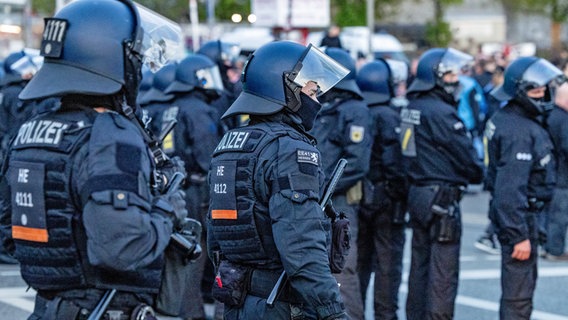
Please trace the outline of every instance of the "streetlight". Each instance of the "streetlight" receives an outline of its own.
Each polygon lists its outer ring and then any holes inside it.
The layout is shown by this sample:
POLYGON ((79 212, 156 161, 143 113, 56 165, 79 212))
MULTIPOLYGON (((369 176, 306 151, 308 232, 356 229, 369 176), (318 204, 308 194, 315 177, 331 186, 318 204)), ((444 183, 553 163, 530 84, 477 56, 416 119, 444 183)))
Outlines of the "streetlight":
POLYGON ((242 16, 240 14, 236 13, 234 13, 231 17, 232 22, 236 23, 240 23, 242 20, 242 16))

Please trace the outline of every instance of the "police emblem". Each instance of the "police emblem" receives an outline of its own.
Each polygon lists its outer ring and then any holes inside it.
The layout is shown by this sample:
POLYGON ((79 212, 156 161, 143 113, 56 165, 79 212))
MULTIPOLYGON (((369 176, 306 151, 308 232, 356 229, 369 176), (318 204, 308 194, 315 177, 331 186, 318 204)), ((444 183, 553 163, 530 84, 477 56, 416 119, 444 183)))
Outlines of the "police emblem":
POLYGON ((362 141, 364 137, 365 129, 363 126, 359 126, 353 125, 350 128, 350 140, 355 143, 358 143, 362 141))
POLYGON ((319 157, 318 152, 299 149, 297 149, 297 162, 300 163, 307 163, 315 165, 319 165, 319 157))

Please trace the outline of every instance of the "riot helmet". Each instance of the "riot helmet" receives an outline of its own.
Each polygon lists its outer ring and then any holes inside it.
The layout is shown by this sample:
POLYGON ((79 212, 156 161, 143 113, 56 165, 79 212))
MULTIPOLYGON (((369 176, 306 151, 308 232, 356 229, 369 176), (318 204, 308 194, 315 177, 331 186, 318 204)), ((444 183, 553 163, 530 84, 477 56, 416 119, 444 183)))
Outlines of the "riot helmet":
POLYGON ((15 73, 11 66, 19 60, 25 56, 25 54, 23 50, 13 52, 7 56, 4 60, 3 65, 5 74, 10 75, 8 74, 13 74, 15 73))
POLYGON ((79 0, 69 4, 56 13, 55 17, 45 19, 45 28, 42 36, 41 55, 45 57, 45 63, 19 96, 23 100, 70 95, 109 96, 115 97, 118 103, 126 102, 134 108, 141 75, 141 64, 146 64, 153 69, 159 68, 175 51, 175 46, 181 42, 181 29, 174 23, 128 0, 79 0))
POLYGON ((43 58, 40 54, 39 50, 27 48, 21 51, 23 55, 17 60, 11 63, 8 67, 10 69, 10 73, 19 75, 26 79, 30 79, 41 67, 43 63, 43 58))
POLYGON ((203 44, 196 53, 204 55, 211 59, 215 63, 219 66, 223 66, 230 67, 234 65, 240 54, 240 47, 238 44, 226 42, 223 42, 219 40, 212 40, 214 41, 209 41, 203 44))
POLYGON ((337 89, 350 92, 356 96, 361 99, 363 98, 361 91, 356 82, 357 73, 356 66, 354 59, 350 56, 348 52, 343 49, 334 47, 330 47, 325 49, 325 53, 330 57, 336 61, 349 70, 349 74, 343 78, 340 82, 335 85, 334 89, 337 89))
POLYGON ((178 63, 175 73, 174 80, 164 91, 166 94, 182 92, 189 92, 193 90, 198 89, 217 96, 218 97, 223 88, 221 77, 218 66, 211 59, 204 55, 200 54, 191 54, 178 63))
POLYGON ((226 118, 237 114, 268 115, 276 113, 285 108, 292 113, 298 113, 302 106, 300 93, 303 87, 310 82, 317 82, 319 95, 326 92, 334 86, 349 73, 347 69, 311 44, 307 47, 293 41, 276 41, 264 45, 255 51, 249 58, 244 66, 241 80, 243 84, 243 91, 222 117, 226 118))
POLYGON ((445 75, 450 73, 459 75, 471 67, 473 61, 473 57, 467 54, 452 48, 434 48, 425 52, 420 58, 418 64, 415 78, 409 88, 407 93, 429 91, 436 87, 440 88, 448 94, 457 97, 459 89, 459 81, 451 82, 447 82, 443 79, 445 75))
POLYGON ((241 51, 240 46, 237 44, 228 42, 224 42, 219 40, 214 40, 206 42, 202 45, 196 53, 204 55, 211 59, 219 68, 220 73, 225 86, 229 86, 230 81, 228 80, 227 70, 234 67, 239 56, 241 51))
POLYGON ((521 104, 524 108, 533 113, 543 114, 551 110, 554 106, 554 95, 556 86, 567 80, 561 70, 556 67, 546 60, 538 57, 521 57, 512 62, 505 70, 504 75, 504 82, 492 91, 491 95, 500 101, 515 100, 521 104), (545 90, 544 97, 536 99, 528 96, 529 91, 543 87, 545 90))
POLYGON ((147 104, 153 102, 165 102, 170 100, 174 97, 173 94, 166 94, 165 91, 168 86, 175 80, 175 75, 177 67, 177 63, 173 62, 166 65, 156 72, 153 77, 152 82, 152 87, 143 95, 139 99, 140 104, 147 104))
POLYGON ((408 74, 408 68, 404 62, 388 59, 381 58, 368 63, 361 67, 357 74, 357 84, 361 90, 366 101, 369 105, 384 104, 388 103, 392 99, 397 97, 397 89, 398 85, 406 81, 408 74))

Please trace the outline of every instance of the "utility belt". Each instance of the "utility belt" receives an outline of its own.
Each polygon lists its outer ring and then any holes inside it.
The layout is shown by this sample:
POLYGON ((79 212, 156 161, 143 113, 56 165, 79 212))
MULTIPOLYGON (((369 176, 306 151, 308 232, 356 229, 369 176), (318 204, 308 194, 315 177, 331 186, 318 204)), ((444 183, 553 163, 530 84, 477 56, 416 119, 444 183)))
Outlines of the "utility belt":
POLYGON ((391 215, 391 222, 396 225, 403 225, 406 221, 406 203, 402 200, 393 198, 388 192, 389 187, 387 181, 380 181, 372 182, 366 178, 363 182, 363 198, 361 203, 361 207, 374 213, 373 216, 379 212, 389 212, 391 215))
POLYGON ((432 202, 431 210, 434 215, 433 224, 434 222, 434 236, 437 241, 441 243, 456 243, 461 237, 461 219, 459 209, 459 203, 462 198, 464 192, 464 188, 460 186, 440 184, 429 185, 435 192, 432 202))
MULTIPOLYGON (((225 260, 221 260, 218 266, 215 279, 212 290, 212 294, 214 298, 228 306, 239 308, 243 305, 246 297, 249 294, 260 298, 267 299, 277 282, 281 272, 268 270, 254 269, 251 267, 225 260)), ((296 302, 290 286, 286 284, 278 297, 279 301, 291 303, 296 302)))
MULTIPOLYGON (((34 310, 34 314, 39 316, 44 320, 57 320, 61 319, 72 320, 88 320, 91 314, 102 297, 104 291, 95 289, 86 289, 91 291, 82 298, 80 302, 73 300, 74 293, 79 291, 71 289, 69 297, 65 291, 59 294, 49 291, 40 291, 36 296, 36 300, 34 310), (84 306, 89 304, 89 307, 84 306)), ((147 320, 155 320, 153 309, 149 306, 133 299, 131 294, 122 294, 118 293, 108 307, 100 319, 103 320, 128 320, 132 319, 147 320)))

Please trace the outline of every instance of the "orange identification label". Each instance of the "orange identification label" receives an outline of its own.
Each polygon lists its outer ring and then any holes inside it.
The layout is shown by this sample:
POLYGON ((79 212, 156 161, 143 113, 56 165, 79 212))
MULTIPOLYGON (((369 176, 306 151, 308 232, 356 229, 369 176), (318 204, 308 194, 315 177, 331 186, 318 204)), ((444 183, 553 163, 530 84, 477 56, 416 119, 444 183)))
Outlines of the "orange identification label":
POLYGON ((48 233, 46 229, 39 229, 13 225, 12 228, 12 236, 14 239, 18 239, 31 241, 38 242, 48 242, 48 233))
POLYGON ((212 210, 211 213, 212 219, 223 219, 236 220, 237 218, 237 210, 212 210))

